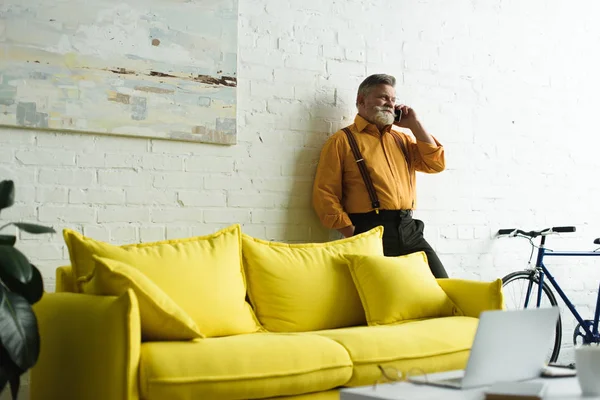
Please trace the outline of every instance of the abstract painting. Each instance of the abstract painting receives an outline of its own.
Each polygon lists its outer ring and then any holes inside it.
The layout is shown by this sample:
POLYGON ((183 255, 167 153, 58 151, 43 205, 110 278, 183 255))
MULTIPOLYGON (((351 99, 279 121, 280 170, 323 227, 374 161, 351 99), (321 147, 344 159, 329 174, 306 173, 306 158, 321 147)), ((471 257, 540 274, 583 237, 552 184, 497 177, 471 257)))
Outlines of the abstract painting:
POLYGON ((236 144, 237 28, 237 0, 88 0, 1 0, 0 5, 0 125, 30 128, 156 138, 224 144, 236 144))

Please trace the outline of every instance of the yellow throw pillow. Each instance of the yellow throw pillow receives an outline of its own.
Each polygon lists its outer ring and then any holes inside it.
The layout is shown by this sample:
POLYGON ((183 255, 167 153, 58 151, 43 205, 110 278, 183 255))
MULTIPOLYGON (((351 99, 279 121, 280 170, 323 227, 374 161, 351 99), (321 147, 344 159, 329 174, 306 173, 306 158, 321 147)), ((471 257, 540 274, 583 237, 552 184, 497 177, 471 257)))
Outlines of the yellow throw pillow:
POLYGON ((182 309, 186 313, 192 318, 201 333, 208 337, 214 337, 257 332, 262 330, 246 300, 246 288, 241 259, 241 227, 236 224, 209 235, 175 240, 117 246, 91 239, 71 230, 65 229, 64 234, 68 246, 73 268, 78 278, 78 283, 86 294, 93 288, 85 283, 93 278, 94 256, 122 262, 141 271, 182 309))
POLYGON ((142 336, 145 340, 183 340, 204 337, 191 317, 184 311, 163 291, 145 275, 141 271, 122 262, 100 257, 94 256, 95 266, 92 278, 86 284, 86 291, 93 294, 102 295, 120 296, 129 289, 133 290, 138 300, 140 313, 142 336))
POLYGON ((349 272, 341 255, 350 254, 383 255, 382 235, 384 228, 380 226, 352 237, 324 243, 290 244, 266 241, 242 235, 244 265, 246 270, 249 297, 259 320, 266 329, 273 332, 301 332, 353 326, 366 323, 364 312, 357 292, 349 272))
POLYGON ((394 257, 355 255, 345 255, 350 271, 366 313, 368 325, 380 325, 391 324, 406 320, 422 319, 458 315, 463 314, 439 285, 430 270, 425 253, 422 251, 406 255, 394 257))

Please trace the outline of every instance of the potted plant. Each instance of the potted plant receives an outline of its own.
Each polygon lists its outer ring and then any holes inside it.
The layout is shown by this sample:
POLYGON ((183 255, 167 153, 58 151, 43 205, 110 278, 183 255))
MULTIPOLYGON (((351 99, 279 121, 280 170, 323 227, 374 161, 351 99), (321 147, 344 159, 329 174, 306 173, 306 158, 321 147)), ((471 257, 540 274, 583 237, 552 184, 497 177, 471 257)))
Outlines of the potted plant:
MULTIPOLYGON (((40 341, 36 317, 31 306, 41 299, 44 290, 42 277, 39 270, 29 262, 26 256, 14 247, 17 236, 0 234, 0 394, 9 382, 13 400, 17 399, 21 375, 34 366, 38 359, 40 348, 40 341)), ((14 182, 10 180, 0 181, 0 212, 13 205, 15 194, 14 182)), ((53 228, 34 224, 14 222, 0 225, 0 231, 11 226, 32 234, 55 233, 53 228)))

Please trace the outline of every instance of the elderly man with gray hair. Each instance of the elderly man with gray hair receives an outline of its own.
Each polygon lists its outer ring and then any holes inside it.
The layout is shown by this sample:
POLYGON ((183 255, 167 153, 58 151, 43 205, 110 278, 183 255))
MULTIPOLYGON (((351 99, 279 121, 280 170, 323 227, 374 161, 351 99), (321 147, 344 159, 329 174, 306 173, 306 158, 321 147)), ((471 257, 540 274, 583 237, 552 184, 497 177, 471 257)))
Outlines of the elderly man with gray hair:
POLYGON ((375 74, 366 78, 359 86, 356 103, 358 111, 353 124, 337 132, 329 138, 322 149, 313 187, 313 206, 323 225, 328 228, 337 230, 346 238, 381 225, 384 227, 383 246, 385 256, 399 256, 423 250, 427 256, 430 268, 435 277, 444 278, 448 276, 439 258, 423 236, 424 222, 411 217, 416 204, 416 189, 415 172, 436 173, 445 170, 444 147, 424 129, 414 110, 403 104, 396 104, 395 77, 384 74, 375 74), (410 129, 414 137, 394 129, 394 126, 410 129))

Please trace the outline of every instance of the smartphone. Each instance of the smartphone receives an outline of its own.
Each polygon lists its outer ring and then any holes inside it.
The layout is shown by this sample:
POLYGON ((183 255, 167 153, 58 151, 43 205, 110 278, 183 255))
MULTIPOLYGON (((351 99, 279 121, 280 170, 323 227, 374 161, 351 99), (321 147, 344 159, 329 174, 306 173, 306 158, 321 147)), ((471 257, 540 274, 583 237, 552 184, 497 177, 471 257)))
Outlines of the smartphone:
POLYGON ((402 110, 400 109, 395 109, 395 122, 399 122, 401 120, 402 116, 402 110))

